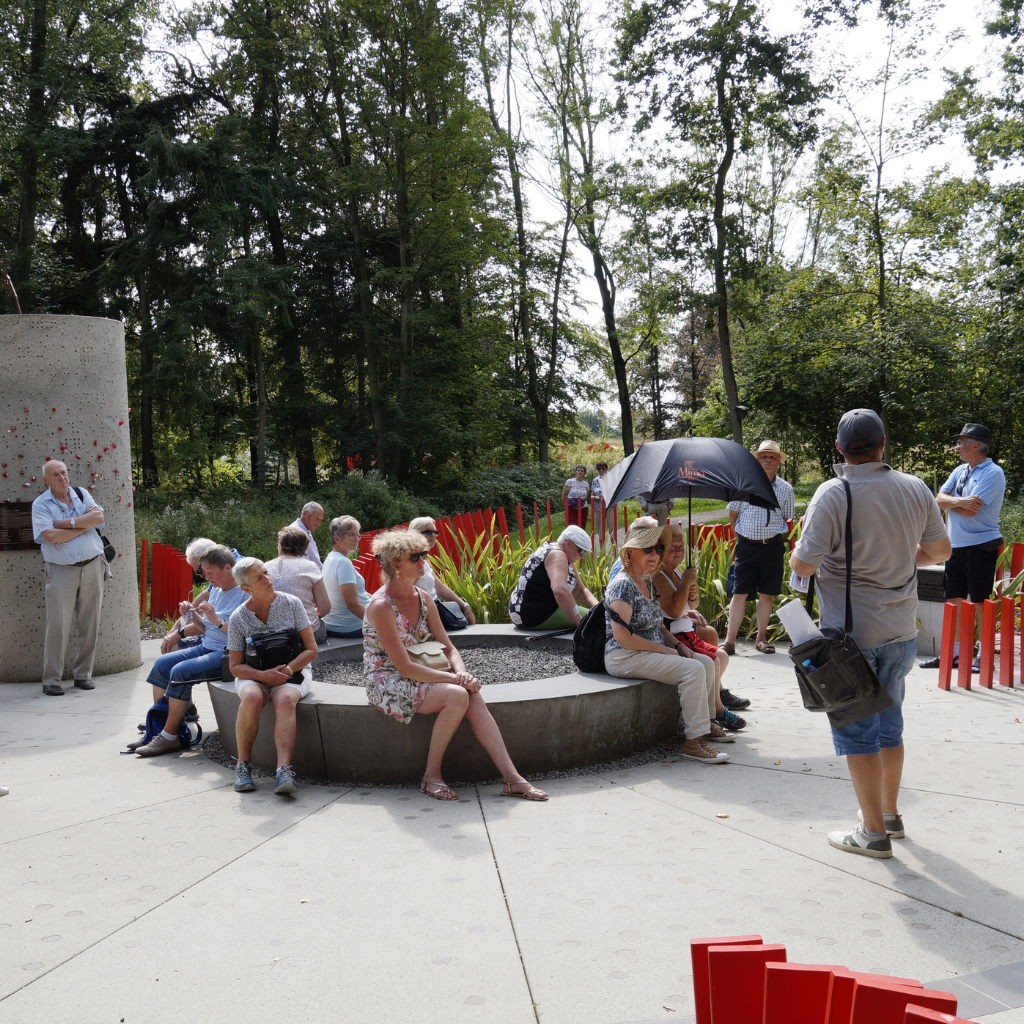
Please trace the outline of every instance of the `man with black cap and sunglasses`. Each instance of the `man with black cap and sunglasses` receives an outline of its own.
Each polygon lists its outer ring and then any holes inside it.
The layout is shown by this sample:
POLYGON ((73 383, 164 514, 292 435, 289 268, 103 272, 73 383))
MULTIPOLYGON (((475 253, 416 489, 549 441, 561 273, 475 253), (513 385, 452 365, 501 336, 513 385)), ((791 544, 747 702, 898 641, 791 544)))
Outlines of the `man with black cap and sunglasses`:
MULTIPOLYGON (((958 606, 953 637, 959 637, 960 604, 965 597, 976 603, 976 627, 980 631, 983 601, 991 596, 999 550, 1002 544, 1000 513, 1006 488, 1004 471, 988 455, 991 438, 991 430, 980 424, 968 422, 954 440, 962 464, 953 471, 937 495, 938 506, 947 512, 948 533, 952 549, 951 557, 945 562, 944 599, 958 606)), ((920 663, 922 668, 939 668, 940 658, 936 657, 920 663)), ((958 667, 959 643, 954 642, 954 667, 958 667)), ((972 649, 972 669, 980 672, 980 659, 974 657, 972 649)))
POLYGON ((929 487, 920 478, 894 470, 883 461, 885 439, 882 419, 871 409, 856 409, 846 413, 838 425, 836 445, 845 462, 835 467, 836 477, 819 485, 805 513, 801 537, 791 555, 791 567, 801 576, 816 575, 820 626, 843 628, 846 620, 846 513, 850 508, 852 549, 851 584, 852 625, 851 636, 893 700, 891 708, 831 731, 835 752, 846 759, 860 810, 859 824, 828 834, 828 843, 838 850, 878 858, 892 858, 891 839, 905 836, 898 800, 904 759, 902 706, 905 680, 916 655, 917 568, 948 557, 951 550, 939 509, 929 487), (849 503, 844 480, 850 490, 849 503))

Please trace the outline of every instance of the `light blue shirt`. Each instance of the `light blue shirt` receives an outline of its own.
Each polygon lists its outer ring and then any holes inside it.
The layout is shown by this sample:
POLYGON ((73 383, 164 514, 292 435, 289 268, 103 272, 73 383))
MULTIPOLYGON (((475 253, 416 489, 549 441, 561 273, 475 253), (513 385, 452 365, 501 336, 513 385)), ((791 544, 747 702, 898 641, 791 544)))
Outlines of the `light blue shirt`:
POLYGON ((609 583, 620 573, 624 570, 623 569, 621 557, 618 557, 612 565, 609 575, 609 583))
POLYGON ((316 543, 311 532, 302 521, 300 517, 289 525, 299 528, 306 532, 309 538, 308 545, 304 556, 313 562, 317 567, 322 569, 322 563, 316 543))
POLYGON ((1004 471, 989 458, 972 469, 966 463, 955 469, 942 487, 941 492, 958 496, 979 496, 985 504, 974 517, 966 517, 950 509, 947 515, 947 528, 951 545, 955 548, 972 546, 1001 539, 999 519, 1006 487, 1004 471))
POLYGON ((350 559, 336 550, 332 550, 328 555, 323 565, 323 580, 332 606, 331 611, 321 619, 330 628, 343 632, 352 632, 362 628, 363 619, 355 616, 348 608, 344 601, 341 591, 342 584, 354 584, 357 589, 357 598, 364 608, 368 605, 370 598, 366 591, 364 578, 358 573, 350 559))
POLYGON ((205 596, 214 609, 217 618, 225 623, 223 628, 215 626, 205 615, 203 621, 205 628, 202 645, 205 650, 216 651, 225 649, 228 641, 226 629, 232 612, 248 599, 249 594, 237 585, 231 589, 226 591, 216 587, 210 587, 205 596))
POLYGON ((32 521, 34 540, 40 544, 44 561, 52 564, 71 565, 91 559, 103 553, 103 546, 97 529, 89 529, 74 539, 59 543, 48 542, 42 537, 43 531, 52 529, 55 521, 82 516, 95 503, 90 493, 82 488, 82 500, 78 498, 73 488, 69 488, 68 505, 61 503, 48 488, 32 502, 32 521))

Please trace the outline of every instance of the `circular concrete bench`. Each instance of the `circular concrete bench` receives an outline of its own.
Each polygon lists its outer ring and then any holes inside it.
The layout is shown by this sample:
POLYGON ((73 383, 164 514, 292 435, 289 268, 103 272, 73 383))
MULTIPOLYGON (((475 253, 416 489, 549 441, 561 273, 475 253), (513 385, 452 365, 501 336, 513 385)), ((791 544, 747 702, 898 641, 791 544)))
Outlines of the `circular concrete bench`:
MULTIPOLYGON (((633 754, 674 736, 680 715, 676 687, 650 681, 618 679, 606 675, 575 672, 565 676, 523 682, 487 685, 482 690, 516 767, 526 775, 603 763, 633 754)), ((363 688, 314 681, 312 692, 297 705, 297 736, 293 764, 298 776, 338 782, 416 782, 422 777, 434 716, 418 716, 407 726, 394 721, 368 704, 363 688)), ((444 773, 453 782, 471 782, 495 778, 498 773, 466 723, 462 722, 445 755, 444 773)), ((537 641, 571 650, 571 637, 546 637, 539 641, 509 625, 481 625, 452 634, 454 645, 530 646, 537 641)), ((235 727, 238 699, 232 683, 210 682, 209 687, 224 750, 236 757, 235 727)), ((252 757, 253 764, 272 769, 277 764, 273 740, 274 710, 269 704, 263 711, 252 757)), ((316 660, 362 660, 362 640, 328 640, 316 660)))

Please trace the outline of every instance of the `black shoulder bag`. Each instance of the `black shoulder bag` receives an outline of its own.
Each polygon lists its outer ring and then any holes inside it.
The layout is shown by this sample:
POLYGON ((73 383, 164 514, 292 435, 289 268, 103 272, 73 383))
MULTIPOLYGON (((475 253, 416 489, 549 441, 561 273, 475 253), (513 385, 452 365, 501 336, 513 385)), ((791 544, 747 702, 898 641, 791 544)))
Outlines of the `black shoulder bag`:
POLYGON ((256 633, 250 638, 256 655, 246 655, 247 664, 261 670, 267 670, 287 663, 304 650, 304 645, 299 631, 293 628, 283 628, 256 633))
MULTIPOLYGON (((116 550, 107 537, 102 532, 100 528, 96 526, 96 532, 100 536, 104 557, 108 564, 113 563, 117 556, 116 550)), ((84 499, 82 489, 75 487, 73 489, 77 496, 80 502, 84 503, 84 499)))
MULTIPOLYGON (((845 628, 822 627, 823 636, 790 648, 789 655, 793 661, 804 707, 810 711, 827 713, 832 726, 837 728, 854 723, 891 707, 894 703, 850 635, 853 627, 851 592, 852 584, 852 498, 848 481, 841 479, 847 497, 847 507, 845 528, 846 586, 845 628)), ((813 614, 815 579, 811 576, 805 605, 809 615, 813 614)))
POLYGON ((625 628, 632 634, 636 633, 603 599, 585 614, 573 633, 573 660, 577 667, 584 672, 605 672, 604 651, 606 640, 606 615, 625 628))

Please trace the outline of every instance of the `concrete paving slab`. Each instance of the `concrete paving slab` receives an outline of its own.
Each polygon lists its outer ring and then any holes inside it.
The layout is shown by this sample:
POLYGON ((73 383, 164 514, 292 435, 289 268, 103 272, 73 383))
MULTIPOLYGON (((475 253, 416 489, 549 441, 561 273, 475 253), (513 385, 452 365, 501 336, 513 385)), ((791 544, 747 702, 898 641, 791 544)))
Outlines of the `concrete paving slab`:
MULTIPOLYGON (((179 1020, 182 1005, 175 999, 163 1007, 151 1005, 157 977, 170 986, 167 995, 202 992, 204 1018, 238 1022, 263 1016, 272 1005, 274 1019, 284 1022, 319 1020, 340 1011, 346 1021, 439 1019, 454 1021, 521 1022, 532 1017, 530 1000, 477 800, 445 805, 402 790, 376 790, 331 797, 318 812, 309 806, 290 824, 278 818, 286 802, 269 800, 280 828, 263 842, 187 887, 187 893, 166 894, 159 904, 0 1005, 5 1020, 44 1019, 54 1022, 111 1019, 144 1005, 149 1021, 179 1020), (73 1006, 65 998, 71 989, 78 994, 73 1006)), ((253 797, 222 791, 207 798, 247 810, 256 804, 253 797)), ((312 787, 303 789, 292 813, 318 793, 312 787)))
MULTIPOLYGON (((500 798, 496 787, 468 788, 457 805, 430 801, 414 790, 302 787, 296 799, 275 798, 264 780, 256 794, 234 794, 229 771, 194 753, 147 760, 117 754, 151 702, 145 668, 98 681, 98 690, 45 699, 32 685, 0 687, 0 783, 13 787, 0 806, 0 1024, 133 1019, 177 1021, 183 1011, 230 1023, 259 1015, 291 1023, 343 1012, 344 1020, 536 1024, 648 1024, 692 1015, 689 938, 755 931, 787 945, 790 961, 843 963, 855 969, 914 977, 959 992, 965 1014, 998 1024, 1024 1024, 1024 1009, 1010 1009, 1024 960, 1024 803, 1017 794, 1024 736, 1024 691, 938 692, 935 674, 916 670, 908 678, 906 771, 902 807, 908 831, 890 862, 853 857, 828 847, 823 832, 854 823, 856 807, 844 762, 833 754, 826 722, 802 710, 786 655, 758 656, 742 645, 726 677, 732 690, 753 700, 747 732, 728 747, 733 763, 712 768, 672 758, 632 769, 544 782, 553 799, 540 805, 500 798)), ((214 722, 205 687, 195 688, 204 723, 214 722)))

